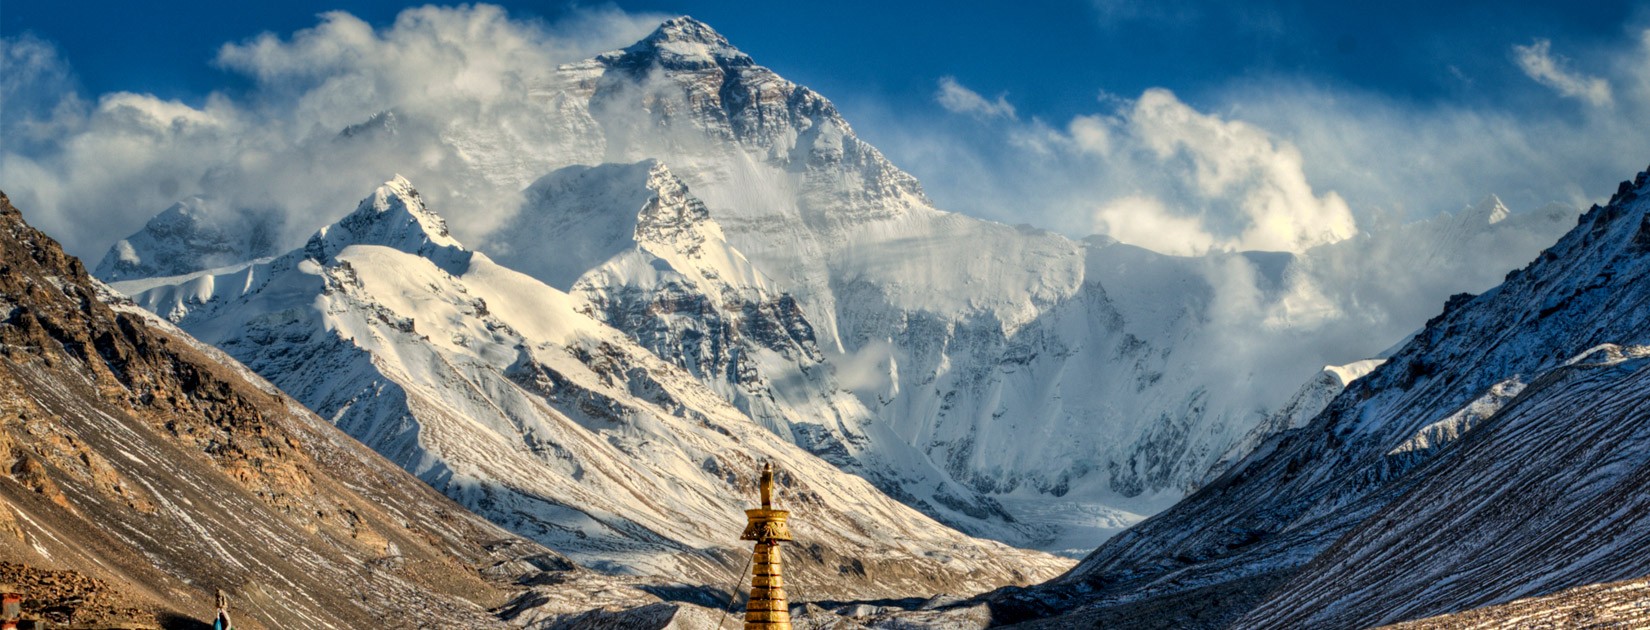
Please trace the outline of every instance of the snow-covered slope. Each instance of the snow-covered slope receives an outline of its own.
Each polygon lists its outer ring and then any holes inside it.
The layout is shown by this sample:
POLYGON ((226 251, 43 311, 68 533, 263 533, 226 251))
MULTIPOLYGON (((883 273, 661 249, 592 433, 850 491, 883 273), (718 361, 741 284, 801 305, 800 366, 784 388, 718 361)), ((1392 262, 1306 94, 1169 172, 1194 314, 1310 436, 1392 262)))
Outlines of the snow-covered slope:
MULTIPOLYGON (((677 17, 634 46, 548 70, 533 92, 542 110, 535 124, 498 124, 487 118, 403 122, 406 129, 440 128, 439 141, 465 176, 510 191, 526 189, 526 204, 476 244, 503 264, 571 294, 579 307, 686 373, 764 426, 919 510, 971 533, 1076 555, 1181 497, 1322 368, 1370 357, 1420 326, 1430 314, 1401 305, 1486 288, 1563 232, 1575 213, 1551 209, 1510 214, 1493 198, 1463 212, 1290 254, 1253 252, 1174 258, 1101 237, 1078 241, 1050 232, 983 221, 934 209, 916 181, 859 138, 828 99, 759 65, 702 22, 677 17), (1378 270, 1363 263, 1375 255, 1402 263, 1378 270)), ((271 270, 253 264, 235 271, 129 287, 188 293, 152 301, 181 318, 197 297, 240 294, 271 270)), ((382 127, 391 117, 363 111, 369 127, 382 127)), ((396 133, 396 151, 416 141, 396 133)))
POLYGON ((1248 459, 1186 500, 1109 542, 1062 579, 1030 591, 1003 593, 996 602, 1004 620, 1061 613, 1054 625, 1112 619, 1125 611, 1153 610, 1188 627, 1359 627, 1426 616, 1650 573, 1643 535, 1650 530, 1650 512, 1642 504, 1650 479, 1643 460, 1650 400, 1644 345, 1650 336, 1650 175, 1643 172, 1534 261, 1482 296, 1460 295, 1376 371, 1354 382, 1309 424, 1273 436, 1248 459))
POLYGON ((1229 449, 1209 471, 1203 483, 1211 482, 1225 472, 1233 465, 1253 454, 1255 450, 1275 434, 1302 427, 1318 415, 1352 382, 1365 376, 1385 362, 1385 359, 1366 359, 1341 366, 1327 366, 1314 378, 1301 386, 1288 402, 1271 414, 1229 449))
POLYGON ((1645 461, 1650 439, 1650 347, 1610 348, 1541 375, 1503 408, 1470 429, 1444 461, 1415 473, 1413 485, 1384 499, 1381 510, 1367 518, 1240 621, 1246 627, 1363 626, 1412 619, 1545 594, 1574 586, 1650 576, 1650 465, 1645 461))
MULTIPOLYGON (((841 471, 758 425, 688 372, 655 356, 618 331, 579 311, 584 302, 457 244, 407 181, 399 178, 382 186, 342 220, 317 232, 303 248, 225 276, 181 277, 133 297, 151 311, 175 315, 183 328, 227 351, 349 433, 473 510, 600 570, 643 573, 718 584, 742 564, 734 544, 761 460, 773 460, 782 472, 781 503, 790 506, 801 552, 790 559, 798 582, 817 595, 885 596, 899 593, 975 590, 1050 575, 1066 564, 1044 555, 966 537, 881 494, 863 480, 841 471)), ((648 215, 637 222, 661 228, 657 242, 683 244, 692 237, 662 229, 669 217, 648 215)))

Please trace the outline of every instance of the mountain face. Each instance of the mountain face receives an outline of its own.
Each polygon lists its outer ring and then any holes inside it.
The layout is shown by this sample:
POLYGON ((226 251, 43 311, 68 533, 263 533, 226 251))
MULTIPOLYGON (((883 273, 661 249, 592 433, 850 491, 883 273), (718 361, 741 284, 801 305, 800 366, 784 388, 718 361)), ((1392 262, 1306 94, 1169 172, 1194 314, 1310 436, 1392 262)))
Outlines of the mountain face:
POLYGON ((523 589, 511 583, 519 574, 571 571, 571 562, 475 517, 345 435, 233 361, 110 292, 47 237, 25 224, 19 212, 0 196, 0 380, 0 580, 25 589, 25 609, 54 621, 144 627, 212 616, 215 589, 228 592, 239 626, 254 628, 438 624, 453 627, 503 627, 490 611, 523 589))
MULTIPOLYGON (((881 597, 915 592, 974 591, 1051 576, 1068 564, 1052 557, 966 537, 889 498, 757 424, 698 378, 592 316, 596 298, 577 298, 461 246, 408 181, 398 178, 379 188, 350 214, 315 233, 307 244, 270 261, 227 272, 179 278, 136 294, 135 301, 229 353, 356 438, 467 507, 596 569, 670 577, 700 584, 722 584, 745 552, 733 546, 762 461, 774 461, 780 471, 780 502, 793 510, 798 553, 786 560, 794 579, 816 597, 881 597)), ((658 165, 639 165, 630 173, 654 184, 652 201, 633 211, 636 245, 611 262, 655 270, 661 291, 749 311, 752 325, 779 327, 765 334, 774 356, 808 357, 807 330, 783 328, 795 311, 782 300, 716 283, 761 286, 755 275, 738 267, 738 255, 718 247, 715 225, 700 223, 702 210, 658 165)), ((658 325, 668 329, 671 313, 660 309, 658 325)))
MULTIPOLYGON (((1251 447, 1298 387, 1323 368, 1369 358, 1421 325, 1430 313, 1401 309, 1414 298, 1483 290, 1562 233, 1575 213, 1554 209, 1509 214, 1496 199, 1422 224, 1325 245, 1298 254, 1251 252, 1175 258, 1097 236, 1080 241, 1040 230, 987 222, 935 209, 916 181, 859 138, 828 99, 759 65, 702 22, 677 17, 634 46, 552 69, 532 93, 543 109, 539 125, 404 121, 391 129, 441 128, 438 140, 477 181, 525 194, 525 204, 476 245, 499 263, 567 294, 572 308, 603 323, 772 432, 935 519, 974 535, 1075 555, 1184 496, 1251 447), (1374 255, 1399 264, 1376 270, 1361 263, 1374 255)), ((132 292, 188 285, 188 293, 144 301, 176 321, 217 291, 239 294, 269 269, 249 265, 211 281, 123 283, 132 292)), ((414 141, 404 132, 347 134, 353 144, 394 136, 397 148, 414 141)), ((362 129, 383 127, 400 117, 375 113, 362 129)))
POLYGON ((1478 296, 1458 295, 1429 324, 1369 375, 1355 381, 1308 424, 1272 436, 1245 460, 1186 500, 1110 541, 1065 576, 1040 588, 997 595, 998 621, 1053 615, 1049 628, 1096 622, 1131 628, 1144 612, 1186 627, 1365 627, 1448 613, 1650 574, 1650 557, 1642 552, 1650 527, 1650 471, 1641 455, 1650 447, 1650 349, 1650 173, 1642 173, 1530 264, 1507 275, 1503 284, 1478 296))
POLYGON ((527 189, 528 204, 503 228, 494 248, 502 265, 567 287, 582 311, 620 331, 658 357, 688 372, 761 426, 837 466, 868 479, 927 512, 934 505, 902 492, 901 479, 930 479, 925 488, 942 506, 978 517, 973 530, 988 529, 1000 539, 1019 533, 1001 508, 924 466, 925 456, 905 444, 842 384, 821 348, 816 330, 792 295, 776 291, 773 282, 727 241, 720 225, 680 179, 656 160, 636 164, 562 168, 527 189), (990 516, 1000 521, 992 530, 990 516))
MULTIPOLYGON (((544 239, 543 253, 581 251, 579 243, 617 243, 605 236, 549 232, 599 216, 629 222, 640 201, 607 194, 572 164, 630 163, 656 158, 687 185, 731 246, 765 279, 764 291, 794 299, 832 378, 817 377, 810 358, 785 359, 784 371, 810 378, 753 377, 734 387, 723 371, 687 369, 758 420, 917 508, 965 531, 1026 545, 1081 553, 1128 524, 1171 503, 1203 480, 1209 468, 1323 366, 1367 358, 1423 322, 1427 313, 1377 312, 1394 299, 1381 274, 1412 275, 1421 279, 1401 292, 1444 296, 1492 286, 1500 270, 1518 263, 1560 234, 1574 213, 1508 213, 1495 199, 1430 225, 1320 247, 1305 254, 1225 254, 1193 259, 1164 256, 1102 238, 1079 242, 1051 233, 984 222, 934 209, 917 183, 857 136, 829 100, 760 66, 700 21, 678 17, 632 47, 559 68, 535 92, 545 105, 545 136, 505 135, 490 127, 447 129, 481 177, 530 191, 520 214, 481 245, 507 265, 579 295, 575 282, 607 292, 592 311, 650 349, 672 343, 652 319, 622 320, 642 303, 614 306, 651 281, 645 268, 632 280, 621 267, 584 277, 604 255, 546 267, 520 256, 524 240, 544 239), (1358 256, 1426 244, 1413 269, 1363 270, 1358 256), (1346 356, 1319 356, 1297 350, 1303 338, 1359 338, 1346 356), (1234 275, 1262 289, 1233 301, 1221 288, 1234 275), (1389 318, 1400 322, 1387 340, 1354 333, 1389 318), (1491 275, 1463 272, 1467 261, 1506 256, 1491 275), (869 417, 835 395, 836 388, 851 392, 869 417), (1365 310, 1326 314, 1325 301, 1365 310)), ((743 319, 737 310, 701 310, 696 335, 743 319)), ((660 352, 686 368, 689 353, 660 352)), ((741 353, 758 357, 766 350, 754 342, 741 353)), ((686 330, 687 313, 677 312, 674 325, 686 330)))
POLYGON ((278 253, 281 215, 272 209, 246 211, 223 208, 209 198, 191 197, 168 208, 147 222, 142 229, 115 244, 95 268, 94 275, 106 282, 176 275, 230 265, 278 253))

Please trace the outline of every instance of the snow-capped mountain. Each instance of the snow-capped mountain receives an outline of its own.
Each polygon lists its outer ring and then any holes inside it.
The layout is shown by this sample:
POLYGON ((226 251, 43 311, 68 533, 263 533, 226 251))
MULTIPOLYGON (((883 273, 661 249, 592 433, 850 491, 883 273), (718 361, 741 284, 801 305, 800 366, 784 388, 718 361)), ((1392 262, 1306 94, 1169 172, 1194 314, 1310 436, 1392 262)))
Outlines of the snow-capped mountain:
MULTIPOLYGON (((797 581, 816 597, 974 590, 1050 576, 1067 564, 1049 556, 966 537, 881 494, 864 481, 820 460, 757 424, 688 372, 582 311, 589 304, 461 246, 406 179, 397 178, 380 187, 350 214, 315 233, 306 244, 271 261, 229 271, 145 282, 133 299, 232 355, 363 442, 479 514, 600 570, 675 577, 703 584, 720 583, 741 564, 734 542, 762 460, 776 461, 801 552, 788 559, 797 581)), ((688 263, 732 263, 732 258, 709 256, 713 224, 677 230, 696 206, 686 197, 670 197, 668 170, 644 164, 640 172, 660 178, 662 197, 637 216, 634 231, 647 243, 631 253, 657 257, 636 263, 706 285, 709 270, 688 263)), ((737 281, 730 266, 720 272, 737 281)))
POLYGON ((760 425, 836 465, 902 494, 901 479, 927 480, 916 505, 951 522, 963 521, 969 530, 1012 539, 1022 535, 997 505, 950 480, 876 418, 860 399, 844 388, 821 347, 814 327, 791 294, 783 293, 725 238, 721 226, 681 180, 657 160, 634 164, 563 168, 528 188, 526 206, 502 228, 493 246, 500 263, 569 290, 585 312, 623 332, 657 356, 689 372, 760 425))
POLYGON ((1559 242, 1481 296, 1457 295, 1428 325, 1371 374, 1355 381, 1308 424, 1272 436, 1244 462, 1177 505, 1112 540, 1067 575, 1042 588, 999 595, 1002 620, 1059 614, 1047 624, 1114 623, 1154 610, 1156 622, 1198 627, 1363 627, 1436 615, 1649 574, 1646 448, 1650 448, 1650 349, 1650 175, 1648 171, 1622 186, 1607 206, 1591 208, 1559 242))
POLYGON ((863 441, 854 425, 870 418, 859 401, 836 388, 810 325, 793 298, 772 289, 769 280, 730 244, 706 208, 666 166, 653 160, 636 164, 571 167, 550 174, 528 189, 529 204, 500 231, 506 236, 495 245, 500 263, 570 292, 583 303, 578 309, 625 333, 659 357, 688 371, 757 422, 821 455, 835 455, 845 464, 844 441, 863 441), (838 422, 805 430, 796 425, 831 417, 838 422))
POLYGON ((279 234, 282 216, 274 209, 240 210, 224 208, 213 200, 200 197, 191 197, 175 204, 148 221, 139 231, 116 243, 97 265, 93 274, 106 282, 182 274, 231 265, 253 259, 271 256, 279 252, 279 234))
MULTIPOLYGON (((928 515, 973 534, 1080 555, 1116 531, 1173 503, 1199 484, 1323 367, 1366 359, 1420 326, 1429 314, 1394 306, 1493 286, 1504 269, 1522 262, 1562 232, 1575 213, 1558 209, 1510 213, 1494 198, 1466 211, 1293 254, 1256 252, 1170 257, 1099 236, 1080 241, 1037 229, 1001 225, 935 209, 913 179, 858 137, 828 99, 761 66, 701 21, 676 17, 634 46, 552 69, 532 91, 543 114, 535 125, 495 124, 489 118, 398 122, 396 129, 440 128, 438 141, 475 180, 525 194, 525 204, 476 244, 503 265, 565 292, 584 311, 694 379, 740 413, 928 515), (1376 253, 1407 266, 1373 269, 1360 263, 1376 253), (1384 255, 1414 247, 1426 255, 1384 255)), ((268 269, 252 266, 217 275, 214 287, 187 284, 195 297, 259 282, 268 269)), ((148 300, 170 318, 185 317, 192 301, 185 295, 148 300)), ((416 141, 400 133, 348 135, 359 151, 383 135, 402 148, 416 141)), ((403 117, 363 111, 365 130, 403 117)), ((137 291, 175 280, 123 285, 137 291)))
MULTIPOLYGON (((829 101, 759 65, 701 22, 678 17, 632 47, 559 68, 536 92, 545 102, 546 128, 578 137, 578 143, 504 136, 491 127, 447 129, 480 173, 508 185, 527 186, 542 173, 573 164, 660 159, 701 199, 727 239, 776 290, 795 298, 836 381, 876 416, 856 457, 859 472, 893 469, 892 477, 868 476, 887 492, 968 531, 1051 549, 1085 549, 1128 522, 1168 505, 1198 483, 1211 465, 1321 367, 1369 357, 1424 321, 1425 313, 1385 313, 1373 282, 1346 282, 1382 272, 1350 265, 1357 248, 1437 243, 1432 268, 1449 277, 1404 289, 1444 295, 1492 286, 1499 273, 1555 239, 1574 213, 1457 213, 1453 241, 1432 227, 1329 245, 1306 255, 1255 254, 1179 259, 1100 239, 1080 243, 1052 233, 986 222, 934 209, 916 182, 858 137, 829 101), (1389 316, 1401 319, 1388 339, 1372 334, 1345 356, 1313 356, 1287 347, 1302 335, 1344 336, 1389 316), (1222 288, 1234 274, 1267 288, 1236 314, 1222 288), (1252 358, 1252 346, 1276 346, 1258 369, 1218 364, 1221 356, 1252 358), (1464 261, 1484 255, 1507 259, 1463 274, 1464 261), (1321 306, 1336 291, 1339 304, 1372 310, 1351 312, 1321 306), (1053 522, 1051 514, 1088 513, 1079 523, 1053 522), (1258 338, 1238 339, 1232 332, 1259 329, 1258 338)), ((805 424, 834 425, 841 405, 794 413, 805 424)), ((490 241, 509 243, 522 227, 508 222, 490 241)), ((558 202, 562 207, 601 207, 606 197, 558 202)), ((578 270, 565 269, 539 279, 563 283, 578 270)))

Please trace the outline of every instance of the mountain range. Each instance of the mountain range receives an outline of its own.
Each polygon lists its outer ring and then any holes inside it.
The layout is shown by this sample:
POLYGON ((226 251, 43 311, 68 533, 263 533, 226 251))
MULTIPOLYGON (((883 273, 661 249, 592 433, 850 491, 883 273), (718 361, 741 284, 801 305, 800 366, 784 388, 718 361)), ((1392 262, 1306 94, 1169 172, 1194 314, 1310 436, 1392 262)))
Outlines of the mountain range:
POLYGON ((425 121, 389 102, 337 133, 328 147, 393 156, 436 145, 466 182, 521 194, 474 230, 475 208, 427 199, 407 178, 385 172, 321 225, 296 225, 278 197, 244 208, 207 195, 182 199, 110 249, 91 275, 0 197, 0 393, 0 539, 0 580, 28 585, 65 613, 112 623, 176 623, 211 607, 210 590, 227 589, 255 627, 354 626, 380 621, 474 627, 708 627, 737 589, 748 551, 736 538, 763 462, 777 465, 778 503, 793 512, 786 581, 799 617, 818 610, 835 627, 1227 628, 1512 625, 1562 614, 1624 623, 1650 569, 1646 452, 1650 430, 1650 172, 1583 214, 1557 204, 1513 213, 1496 196, 1419 223, 1380 226, 1296 251, 1166 255, 1100 235, 1077 238, 936 209, 917 182, 857 135, 828 99, 761 66, 704 23, 683 16, 628 47, 546 70, 531 87, 533 125, 488 124, 487 116, 425 121))
MULTIPOLYGON (((782 499, 797 514, 796 531, 805 553, 790 561, 793 579, 822 597, 886 597, 909 592, 969 592, 1050 577, 1069 564, 1056 558, 966 536, 933 521, 755 423, 697 378, 584 312, 575 298, 459 245, 409 182, 397 178, 380 187, 350 214, 317 232, 305 245, 274 259, 136 292, 136 304, 174 318, 186 331, 228 353, 353 436, 477 513, 594 568, 708 584, 724 583, 743 563, 733 543, 763 460, 779 463, 782 499)), ((631 250, 644 268, 680 279, 698 264, 730 263, 731 258, 711 256, 702 239, 714 224, 686 234, 671 230, 694 205, 663 191, 639 212, 635 234, 657 230, 659 237, 631 250)), ((802 353, 807 331, 779 328, 774 335, 802 353)), ((667 170, 646 169, 668 183, 667 170)))
MULTIPOLYGON (((474 245, 494 262, 568 295, 570 308, 620 333, 648 354, 686 374, 743 417, 935 520, 968 534, 1075 556, 1199 487, 1259 438, 1300 387, 1323 368, 1372 358, 1420 325, 1428 314, 1407 305, 1492 286, 1500 274, 1561 234, 1575 212, 1555 206, 1511 214, 1494 196, 1454 214, 1296 252, 1219 252, 1197 257, 1167 256, 1100 236, 1077 240, 1043 230, 997 224, 935 209, 917 183, 857 136, 829 100, 764 68, 702 22, 676 17, 633 46, 554 69, 531 89, 543 117, 532 127, 451 121, 434 140, 463 159, 454 168, 479 181, 522 191, 523 201, 474 245), (1362 260, 1397 260, 1393 268, 1369 268, 1362 260)), ((213 300, 243 293, 268 269, 243 264, 274 253, 246 244, 229 271, 207 269, 226 257, 137 277, 147 260, 191 261, 171 253, 231 231, 198 219, 196 236, 162 216, 111 250, 104 276, 158 312, 209 339, 224 335, 198 328, 213 300)), ((399 151, 409 142, 392 104, 338 140, 399 151)), ((358 435, 387 430, 367 407, 354 407, 335 419, 358 435)), ((293 377, 267 366, 259 372, 278 384, 293 377)), ((306 402, 343 410, 344 398, 324 403, 299 394, 306 402)))

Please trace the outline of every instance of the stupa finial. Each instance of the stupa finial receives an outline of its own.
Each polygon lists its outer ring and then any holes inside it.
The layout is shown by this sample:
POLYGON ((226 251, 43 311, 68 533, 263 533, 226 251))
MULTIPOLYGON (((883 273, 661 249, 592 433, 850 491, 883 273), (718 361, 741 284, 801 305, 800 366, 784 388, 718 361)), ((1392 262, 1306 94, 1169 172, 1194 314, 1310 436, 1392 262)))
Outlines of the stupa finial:
POLYGON ((788 511, 773 509, 772 499, 773 481, 773 465, 765 461, 759 481, 761 508, 745 510, 749 521, 740 539, 756 541, 752 569, 752 586, 745 619, 745 629, 750 630, 791 630, 789 610, 781 573, 780 542, 792 540, 787 523, 788 511))

